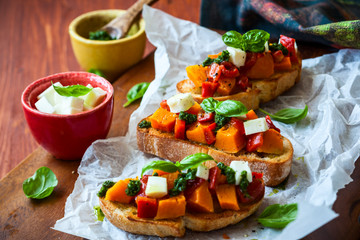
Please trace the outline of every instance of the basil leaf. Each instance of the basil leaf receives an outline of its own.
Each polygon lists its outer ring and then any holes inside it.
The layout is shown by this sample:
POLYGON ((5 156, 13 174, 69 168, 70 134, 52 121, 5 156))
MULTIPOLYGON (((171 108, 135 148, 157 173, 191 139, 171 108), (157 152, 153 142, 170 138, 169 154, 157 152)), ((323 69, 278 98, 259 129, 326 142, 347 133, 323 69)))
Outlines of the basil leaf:
POLYGON ((159 160, 157 161, 153 161, 145 165, 142 169, 141 176, 143 176, 143 175, 147 170, 156 169, 170 173, 172 173, 178 171, 179 169, 174 163, 166 161, 159 160))
POLYGON ((246 51, 255 52, 264 52, 265 48, 265 43, 269 40, 270 36, 270 34, 263 30, 254 29, 247 32, 242 36, 242 38, 246 45, 246 51))
POLYGON ((93 73, 104 78, 106 78, 104 73, 102 71, 95 69, 91 69, 87 71, 90 73, 93 73))
POLYGON ((238 32, 233 30, 225 33, 222 37, 223 42, 228 46, 241 49, 245 51, 244 48, 245 48, 244 43, 242 37, 242 35, 238 32))
POLYGON ((230 100, 225 100, 227 101, 219 102, 217 105, 215 111, 215 113, 223 116, 230 117, 238 117, 247 113, 248 112, 247 109, 244 104, 243 105, 240 101, 230 100))
POLYGON ((103 220, 105 216, 101 209, 99 205, 98 206, 94 206, 94 213, 98 221, 103 221, 103 220))
POLYGON ((294 204, 283 204, 285 205, 276 204, 268 206, 261 214, 257 220, 259 222, 264 226, 266 227, 277 228, 282 228, 286 227, 286 225, 295 220, 297 216, 297 203, 292 203, 294 204))
POLYGON ((58 181, 55 175, 49 168, 45 167, 42 167, 37 170, 33 176, 27 179, 23 182, 23 190, 26 196, 26 197, 31 198, 38 199, 42 199, 49 196, 53 191, 53 189, 57 186, 58 182, 58 181))
POLYGON ((203 162, 211 160, 215 160, 209 155, 204 153, 198 153, 190 155, 189 155, 179 162, 176 162, 176 166, 181 170, 185 170, 187 169, 196 167, 203 162))
POLYGON ((211 112, 215 112, 216 106, 217 105, 219 101, 216 100, 211 97, 204 99, 200 105, 202 109, 206 112, 211 113, 211 112))
POLYGON ((122 106, 125 107, 126 107, 130 105, 130 104, 138 99, 140 99, 144 95, 150 84, 151 83, 145 82, 134 85, 127 94, 127 98, 128 102, 127 102, 122 106))
POLYGON ((77 97, 85 95, 91 91, 93 89, 82 85, 72 85, 63 87, 59 86, 55 86, 52 82, 52 85, 54 89, 59 95, 69 97, 77 97))
POLYGON ((299 121, 307 116, 308 108, 308 107, 306 104, 304 109, 287 108, 280 110, 274 114, 271 114, 260 108, 259 110, 268 115, 273 119, 281 122, 289 124, 294 123, 299 121))

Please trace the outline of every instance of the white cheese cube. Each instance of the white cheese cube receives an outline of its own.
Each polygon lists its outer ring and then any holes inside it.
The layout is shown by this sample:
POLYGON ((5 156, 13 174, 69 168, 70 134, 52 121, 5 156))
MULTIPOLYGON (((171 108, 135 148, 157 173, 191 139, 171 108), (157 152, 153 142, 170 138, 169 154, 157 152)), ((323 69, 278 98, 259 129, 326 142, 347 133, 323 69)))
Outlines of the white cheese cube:
POLYGON ((240 49, 235 48, 231 47, 227 47, 227 49, 229 53, 229 61, 234 64, 238 68, 245 65, 246 57, 246 52, 240 49))
POLYGON ((182 111, 185 111, 191 108, 195 103, 195 102, 191 94, 192 93, 182 93, 175 95, 168 99, 167 102, 168 106, 170 107, 170 111, 174 113, 178 113, 182 111))
POLYGON ((85 87, 92 88, 94 87, 90 84, 89 84, 85 87))
MULTIPOLYGON (((56 104, 55 94, 56 95, 58 95, 53 86, 52 85, 49 87, 44 91, 40 94, 39 94, 37 98, 39 99, 42 98, 46 98, 49 103, 53 106, 57 105, 56 104)), ((54 83, 55 86, 59 86, 62 87, 62 84, 59 82, 54 83)))
POLYGON ((87 94, 83 96, 80 96, 80 98, 84 100, 84 103, 90 107, 94 108, 95 107, 99 104, 100 104, 102 100, 103 100, 106 95, 106 91, 98 87, 94 88, 92 88, 92 90, 87 94))
POLYGON ((244 123, 245 134, 248 135, 261 132, 267 131, 269 128, 266 122, 266 119, 264 118, 256 118, 258 119, 249 120, 245 122, 244 123))
POLYGON ((167 179, 162 177, 152 176, 151 175, 148 179, 147 185, 145 190, 145 194, 150 197, 156 198, 160 198, 168 194, 167 185, 167 179))
POLYGON ((55 110, 51 103, 50 104, 46 97, 43 97, 39 99, 35 104, 36 108, 41 112, 52 114, 55 113, 55 110))
POLYGON ((250 168, 249 167, 248 162, 242 161, 232 161, 230 165, 230 166, 235 172, 235 185, 239 185, 239 184, 241 180, 241 175, 242 171, 246 171, 247 173, 246 177, 249 182, 252 182, 252 173, 250 168))
POLYGON ((209 168, 208 168, 202 164, 201 164, 197 167, 196 176, 197 177, 201 178, 207 180, 208 180, 209 176, 209 168))
POLYGON ((83 111, 87 111, 92 109, 94 108, 84 103, 83 110, 83 111))
POLYGON ((269 52, 269 45, 268 41, 267 41, 264 46, 265 46, 265 52, 269 52))
POLYGON ((62 102, 57 104, 55 107, 56 113, 59 114, 72 114, 79 113, 83 111, 84 100, 80 98, 76 97, 63 97, 63 98, 62 102))

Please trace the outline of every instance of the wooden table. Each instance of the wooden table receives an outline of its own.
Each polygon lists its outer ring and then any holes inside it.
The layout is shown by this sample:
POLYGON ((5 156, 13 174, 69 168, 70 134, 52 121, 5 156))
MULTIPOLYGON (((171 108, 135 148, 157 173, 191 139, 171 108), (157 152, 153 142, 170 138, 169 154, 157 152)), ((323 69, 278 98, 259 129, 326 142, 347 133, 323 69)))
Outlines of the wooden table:
MULTIPOLYGON (((4 26, 1 30, 0 49, 2 56, 0 60, 0 79, 3 92, 0 96, 0 129, 1 133, 0 142, 1 149, 0 170, 0 233, 0 239, 78 239, 76 237, 50 229, 58 219, 63 218, 65 202, 68 196, 72 191, 76 179, 79 161, 62 161, 56 160, 43 149, 37 145, 28 129, 21 109, 20 98, 21 92, 28 84, 37 79, 54 73, 80 69, 72 52, 69 38, 67 34, 67 27, 71 20, 82 13, 98 9, 115 8, 124 9, 129 7, 135 0, 130 1, 76 0, 49 1, 43 0, 11 1, 0 1, 0 18, 4 26), (28 200, 22 192, 22 182, 36 171, 40 166, 46 166, 52 169, 58 178, 59 183, 52 195, 44 200, 28 200)), ((306 237, 306 239, 360 239, 360 226, 358 219, 360 212, 360 160, 356 161, 357 166, 352 176, 355 181, 347 185, 345 189, 340 190, 333 208, 341 216, 306 237)), ((147 42, 144 60, 125 73, 114 83, 115 95, 115 105, 113 123, 108 137, 120 136, 126 133, 129 116, 137 108, 138 103, 126 108, 122 108, 127 91, 136 83, 144 81, 151 81, 154 77, 153 46, 147 42)), ((192 1, 161 0, 153 6, 174 16, 195 22, 199 22, 200 0, 192 1)), ((334 50, 326 47, 298 44, 305 57, 314 57, 334 50)))

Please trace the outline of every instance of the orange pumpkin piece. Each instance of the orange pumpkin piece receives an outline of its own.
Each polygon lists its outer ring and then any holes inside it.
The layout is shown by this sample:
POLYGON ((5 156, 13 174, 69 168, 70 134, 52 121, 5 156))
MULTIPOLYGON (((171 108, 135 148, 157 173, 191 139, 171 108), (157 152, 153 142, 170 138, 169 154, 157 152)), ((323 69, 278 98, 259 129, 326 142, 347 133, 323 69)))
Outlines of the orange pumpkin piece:
POLYGON ((200 103, 199 105, 196 101, 193 106, 185 112, 187 112, 188 113, 197 115, 200 111, 201 109, 200 103))
POLYGON ((217 53, 219 54, 214 54, 208 55, 209 58, 214 59, 218 58, 222 53, 222 52, 217 53))
POLYGON ((258 117, 254 111, 252 110, 250 110, 246 115, 246 120, 251 120, 259 118, 258 117))
POLYGON ((292 65, 291 62, 290 57, 284 57, 282 61, 278 63, 274 63, 274 69, 277 71, 287 71, 291 70, 292 65))
POLYGON ((258 79, 269 78, 274 72, 274 63, 272 55, 269 53, 265 53, 264 55, 258 58, 256 62, 250 70, 248 71, 247 76, 248 78, 253 79, 258 79))
POLYGON ((167 132, 173 132, 175 124, 176 118, 176 114, 170 112, 165 109, 160 107, 160 108, 156 110, 152 116, 150 116, 151 126, 156 129, 167 132))
POLYGON ((201 87, 203 82, 205 82, 207 78, 207 71, 208 67, 204 67, 201 65, 193 65, 186 67, 186 70, 188 78, 194 83, 196 87, 201 87))
POLYGON ((154 169, 153 171, 153 175, 157 174, 157 176, 161 176, 166 174, 170 174, 169 173, 158 169, 154 169))
POLYGON ((178 177, 180 173, 179 172, 176 172, 172 173, 168 173, 161 176, 167 179, 167 184, 168 190, 173 188, 174 187, 174 183, 175 181, 178 177))
POLYGON ((213 200, 210 192, 208 188, 209 184, 208 181, 204 181, 199 187, 197 187, 187 200, 187 205, 192 211, 210 213, 214 212, 213 200))
POLYGON ((283 141, 280 133, 273 129, 268 129, 270 130, 265 131, 263 135, 263 144, 256 150, 259 152, 271 153, 276 154, 282 154, 283 152, 283 141))
POLYGON ((220 205, 222 209, 237 210, 241 209, 239 207, 239 206, 236 193, 235 185, 233 184, 221 184, 223 185, 218 185, 216 189, 216 194, 220 205))
POLYGON ((198 123, 191 126, 186 132, 186 137, 190 140, 196 142, 202 143, 204 144, 208 143, 206 141, 204 130, 204 126, 198 122, 198 123))
POLYGON ((217 89, 217 93, 223 96, 231 95, 236 86, 236 79, 234 78, 223 78, 221 77, 218 81, 219 85, 220 84, 218 88, 217 89))
POLYGON ((235 153, 239 152, 242 148, 244 148, 246 144, 246 140, 245 135, 242 135, 239 130, 232 125, 228 124, 227 124, 219 130, 218 131, 216 135, 215 147, 218 149, 228 153, 235 153))
POLYGON ((173 197, 167 199, 159 200, 157 213, 155 219, 173 219, 185 215, 186 205, 186 200, 183 194, 180 194, 179 196, 173 197))
POLYGON ((136 180, 138 179, 127 178, 129 179, 120 180, 112 187, 106 192, 105 200, 116 201, 122 203, 129 203, 136 197, 132 196, 128 196, 125 192, 125 191, 130 180, 136 180))

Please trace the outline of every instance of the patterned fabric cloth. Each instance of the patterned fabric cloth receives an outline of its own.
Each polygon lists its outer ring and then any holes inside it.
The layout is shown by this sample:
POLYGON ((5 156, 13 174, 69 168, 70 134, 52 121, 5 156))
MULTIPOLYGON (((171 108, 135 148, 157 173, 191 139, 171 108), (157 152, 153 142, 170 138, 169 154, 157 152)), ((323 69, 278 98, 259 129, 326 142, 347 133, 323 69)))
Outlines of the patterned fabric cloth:
POLYGON ((242 33, 252 29, 262 29, 270 33, 272 38, 277 38, 282 34, 300 40, 313 42, 317 42, 339 48, 345 47, 356 48, 360 48, 360 16, 360 0, 354 0, 283 0, 202 0, 201 9, 201 17, 200 21, 201 25, 210 28, 226 30, 236 30, 242 33))

